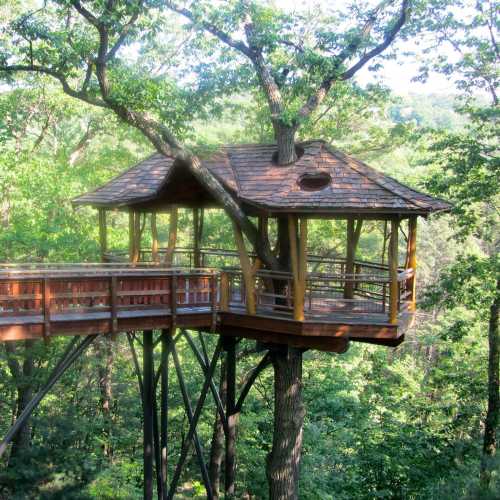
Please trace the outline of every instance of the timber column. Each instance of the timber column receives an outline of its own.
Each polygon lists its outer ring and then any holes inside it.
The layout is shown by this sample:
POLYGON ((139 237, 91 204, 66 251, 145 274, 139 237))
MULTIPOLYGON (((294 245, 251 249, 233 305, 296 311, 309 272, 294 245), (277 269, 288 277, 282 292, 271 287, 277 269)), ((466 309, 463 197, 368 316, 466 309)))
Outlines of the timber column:
POLYGON ((389 306, 389 321, 393 324, 397 324, 398 315, 399 297, 398 266, 398 248, 399 226, 399 219, 391 219, 391 229, 389 247, 389 267, 390 283, 389 306))
POLYGON ((416 249, 417 227, 417 217, 410 217, 408 224, 408 256, 407 267, 413 269, 413 274, 410 280, 409 286, 410 290, 410 306, 412 311, 416 311, 416 272, 417 266, 416 249))

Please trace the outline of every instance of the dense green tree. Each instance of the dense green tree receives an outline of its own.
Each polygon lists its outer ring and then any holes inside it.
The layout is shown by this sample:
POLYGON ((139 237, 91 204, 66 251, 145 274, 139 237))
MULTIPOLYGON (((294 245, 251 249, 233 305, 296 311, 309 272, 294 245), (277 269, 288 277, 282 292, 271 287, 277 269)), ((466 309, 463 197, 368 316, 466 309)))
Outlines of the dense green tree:
MULTIPOLYGON (((80 2, 71 0, 36 4, 12 2, 1 6, 0 63, 10 87, 20 82, 18 90, 0 95, 0 183, 3 195, 2 258, 10 260, 95 260, 98 254, 94 215, 89 210, 72 211, 68 199, 104 181, 145 153, 151 143, 162 152, 178 154, 203 182, 206 177, 186 144, 194 142, 207 117, 219 117, 236 108, 243 120, 259 121, 261 139, 273 139, 276 129, 297 127, 293 138, 321 134, 359 154, 372 148, 370 158, 400 176, 418 180, 420 157, 404 143, 409 131, 423 122, 419 99, 412 100, 413 116, 387 112, 392 97, 378 87, 362 89, 341 77, 396 32, 404 3, 384 2, 373 10, 355 4, 338 13, 324 12, 294 16, 255 2, 223 2, 219 11, 204 3, 175 5, 192 9, 195 17, 186 27, 172 20, 161 2, 80 2), (282 96, 282 114, 272 114, 254 62, 219 37, 205 37, 206 21, 258 49, 282 96), (299 113, 331 75, 330 89, 304 119, 299 113), (84 107, 52 89, 46 77, 56 80, 67 94, 95 106, 84 107), (148 140, 116 124, 115 115, 137 128, 148 140), (253 31, 248 39, 242 26, 250 19, 253 31), (236 96, 230 104, 225 96, 236 96)), ((485 396, 484 372, 479 368, 486 352, 478 336, 494 303, 497 263, 485 256, 495 245, 487 238, 494 233, 496 165, 491 157, 495 121, 491 107, 458 122, 447 107, 445 114, 455 121, 439 124, 461 130, 466 120, 472 127, 463 133, 442 136, 441 146, 435 147, 433 190, 453 198, 469 233, 473 232, 476 256, 466 255, 444 273, 434 298, 446 297, 447 312, 418 322, 418 334, 408 335, 407 343, 394 354, 370 347, 354 347, 340 361, 322 353, 307 353, 304 366, 304 398, 310 413, 305 418, 302 498, 454 498, 467 492, 468 471, 478 450, 481 398, 485 396), (472 293, 474 285, 481 288, 480 300, 472 293)), ((23 499, 33 487, 35 497, 96 498, 140 498, 140 460, 136 432, 140 417, 136 386, 132 386, 131 359, 119 341, 115 351, 111 435, 103 414, 94 412, 102 396, 95 359, 90 354, 63 382, 65 392, 42 405, 34 419, 31 435, 34 462, 7 474, 23 499), (103 448, 114 452, 111 461, 103 459, 103 448)), ((260 379, 241 419, 239 446, 241 493, 267 497, 264 463, 272 440, 272 374, 266 371, 260 379)), ((433 18, 448 7, 470 8, 476 4, 435 1, 431 17, 423 2, 412 2, 411 20, 400 27, 397 37, 406 39, 423 23, 430 33, 471 31, 455 17, 433 18)), ((430 283, 439 266, 452 260, 459 244, 446 242, 447 222, 433 221, 422 225, 422 247, 432 265, 424 262, 424 278, 430 283)), ((7 352, 1 351, 0 372, 1 409, 3 430, 13 416, 24 377, 16 382, 9 372, 7 352)), ((341 225, 320 220, 310 227, 313 252, 342 251, 341 225)), ((207 242, 219 246, 232 245, 222 214, 212 213, 206 219, 207 242)), ((456 63, 451 74, 466 82, 473 64, 479 72, 491 67, 482 56, 464 58, 470 66, 456 63)), ((173 394, 171 404, 174 421, 172 443, 185 432, 180 394, 173 394)), ((362 255, 371 258, 381 232, 371 224, 361 242, 362 255)), ((200 387, 194 360, 181 348, 190 391, 200 387)), ((36 381, 48 370, 47 352, 33 351, 36 381)), ((196 496, 195 466, 189 462, 183 488, 186 496, 196 496)), ((123 246, 123 221, 113 215, 112 246, 123 246)), ((211 438, 213 421, 210 407, 199 425, 203 440, 211 438)), ((253 226, 239 218, 251 242, 255 243, 253 226)), ((243 136, 228 127, 224 131, 228 143, 243 136)), ((24 358, 20 348, 11 358, 21 369, 24 358)), ((62 346, 57 340, 48 348, 53 360, 62 346)), ((189 231, 181 231, 180 240, 189 241, 189 231)), ((478 85, 459 84, 471 93, 478 85)), ((227 208, 238 219, 238 209, 232 205, 227 208)), ((242 364, 250 369, 251 357, 242 364)))
MULTIPOLYGON (((441 303, 452 309, 461 304, 477 312, 477 322, 487 323, 489 348, 488 371, 488 405, 485 422, 481 478, 483 486, 488 487, 494 465, 493 459, 496 453, 500 408, 499 380, 500 338, 498 326, 500 301, 500 264, 499 260, 500 202, 500 162, 498 156, 498 120, 499 114, 497 90, 498 86, 500 54, 496 39, 498 35, 498 1, 486 1, 467 6, 471 11, 467 17, 459 16, 451 9, 442 17, 437 19, 434 29, 437 34, 436 42, 450 45, 453 52, 448 58, 441 56, 431 59, 428 67, 448 75, 462 91, 459 111, 468 117, 469 123, 462 133, 438 132, 431 149, 434 163, 437 168, 427 185, 436 193, 447 194, 455 203, 454 211, 457 230, 456 236, 460 241, 470 234, 480 241, 481 252, 476 255, 462 255, 454 264, 444 271, 437 289, 431 295, 433 303, 441 303), (489 104, 477 103, 478 91, 485 91, 490 100, 489 104)), ((424 77, 427 70, 424 66, 424 77)))

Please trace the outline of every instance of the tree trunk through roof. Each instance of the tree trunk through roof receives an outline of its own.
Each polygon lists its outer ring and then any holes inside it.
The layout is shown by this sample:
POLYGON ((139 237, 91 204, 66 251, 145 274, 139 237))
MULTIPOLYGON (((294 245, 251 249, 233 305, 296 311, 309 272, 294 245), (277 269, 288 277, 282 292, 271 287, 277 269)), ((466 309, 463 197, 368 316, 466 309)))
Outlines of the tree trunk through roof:
POLYGON ((297 156, 295 146, 295 141, 296 127, 286 126, 282 124, 276 123, 274 125, 275 134, 277 145, 277 151, 278 155, 277 160, 278 165, 288 165, 293 163, 297 160, 297 156))
MULTIPOLYGON (((273 353, 272 360, 274 371, 274 384, 275 388, 274 405, 274 421, 273 444, 267 463, 267 475, 269 486, 269 495, 271 500, 293 500, 299 498, 299 475, 302 445, 303 423, 305 413, 302 395, 302 351, 289 347, 282 347, 273 353)), ((296 161, 295 140, 295 128, 274 125, 278 150, 278 165, 287 165, 296 161)), ((290 235, 288 229, 288 222, 286 218, 279 218, 278 223, 278 247, 279 251, 278 260, 282 269, 289 272, 291 268, 290 253, 290 235)))

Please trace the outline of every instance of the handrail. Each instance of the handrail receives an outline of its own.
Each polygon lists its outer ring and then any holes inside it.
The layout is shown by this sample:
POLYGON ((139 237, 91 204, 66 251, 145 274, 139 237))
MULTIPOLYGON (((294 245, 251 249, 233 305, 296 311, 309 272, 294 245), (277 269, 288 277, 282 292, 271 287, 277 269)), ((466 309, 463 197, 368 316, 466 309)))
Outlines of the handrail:
MULTIPOLYGON (((70 303, 86 310, 95 310, 95 304, 108 307, 113 313, 112 324, 116 323, 119 299, 126 307, 128 298, 138 300, 136 306, 140 307, 162 303, 162 287, 159 283, 170 278, 178 279, 180 284, 175 292, 169 291, 171 301, 177 293, 180 303, 175 302, 173 306, 186 307, 200 303, 197 298, 203 294, 202 301, 213 313, 246 307, 245 283, 240 268, 219 269, 207 268, 163 267, 158 265, 128 264, 115 265, 91 263, 78 265, 72 264, 28 264, 0 266, 0 316, 12 314, 19 308, 34 311, 42 300, 46 322, 46 330, 50 336, 51 305, 46 303, 47 291, 50 290, 50 300, 56 308, 64 308, 70 303), (129 288, 120 288, 127 279, 129 288), (137 291, 134 283, 143 282, 137 291), (89 288, 81 287, 86 282, 89 288), (113 279, 119 283, 110 284, 113 279)), ((304 313, 320 317, 332 314, 387 313, 388 308, 390 281, 389 275, 377 275, 359 272, 353 274, 309 272, 306 279, 304 313), (354 295, 346 297, 344 292, 346 282, 354 284, 354 295)), ((291 272, 263 270, 254 273, 256 302, 258 310, 267 314, 291 314, 294 308, 294 282, 291 272)), ((412 268, 398 273, 398 310, 402 310, 408 299, 409 285, 415 274, 412 268)), ((213 315, 213 324, 217 321, 213 315)))
MULTIPOLYGON (((232 249, 208 248, 204 247, 199 249, 200 256, 225 257, 232 257, 239 260, 239 255, 237 251, 232 249)), ((345 258, 341 257, 330 257, 314 254, 308 254, 308 263, 313 264, 345 264, 345 258)), ((355 260, 354 263, 356 265, 388 272, 388 265, 386 264, 371 262, 363 260, 355 260)), ((193 248, 189 247, 176 247, 174 250, 174 255, 180 255, 184 254, 192 257, 195 252, 193 248)), ((104 254, 107 258, 120 257, 124 257, 124 261, 128 255, 128 250, 118 250, 116 251, 109 251, 104 254)), ((140 249, 141 255, 152 255, 152 250, 148 248, 140 249)), ((167 248, 163 247, 158 249, 158 254, 162 255, 167 252, 167 248)), ((256 258, 257 256, 255 252, 249 252, 250 258, 256 258)), ((399 271, 405 271, 402 267, 399 271)))

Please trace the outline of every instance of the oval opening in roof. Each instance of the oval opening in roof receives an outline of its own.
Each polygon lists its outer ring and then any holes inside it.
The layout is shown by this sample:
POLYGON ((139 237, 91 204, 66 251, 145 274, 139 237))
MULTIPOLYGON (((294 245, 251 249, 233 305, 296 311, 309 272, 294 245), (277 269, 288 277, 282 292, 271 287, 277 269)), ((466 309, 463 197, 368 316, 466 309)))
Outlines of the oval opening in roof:
MULTIPOLYGON (((296 157, 297 160, 301 158, 304 155, 305 151, 303 147, 295 145, 295 149, 296 157)), ((274 165, 283 166, 287 166, 285 165, 279 165, 278 162, 278 151, 274 151, 272 155, 272 162, 274 165)), ((290 163, 293 164, 293 163, 294 162, 290 163)))
POLYGON ((298 184, 302 190, 309 191, 317 191, 321 190, 325 188, 329 185, 331 181, 331 177, 329 173, 324 171, 320 171, 318 172, 311 172, 305 173, 298 178, 298 184))

